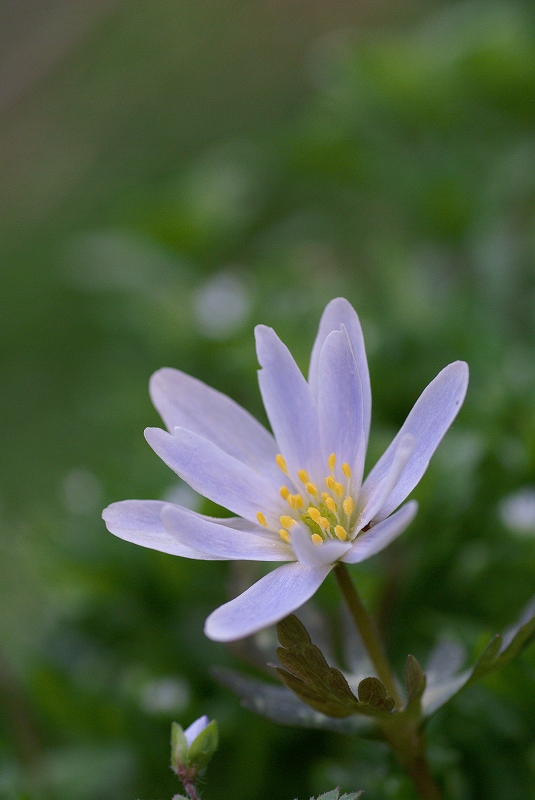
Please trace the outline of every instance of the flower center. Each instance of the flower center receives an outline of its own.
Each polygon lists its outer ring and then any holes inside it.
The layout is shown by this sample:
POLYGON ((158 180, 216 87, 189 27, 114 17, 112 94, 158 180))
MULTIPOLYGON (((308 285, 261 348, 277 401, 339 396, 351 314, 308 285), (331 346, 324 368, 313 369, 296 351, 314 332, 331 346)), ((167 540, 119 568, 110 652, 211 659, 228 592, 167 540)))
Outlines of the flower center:
MULTIPOLYGON (((281 486, 280 495, 288 503, 289 513, 281 516, 279 534, 284 541, 290 543, 290 530, 300 521, 309 529, 312 542, 318 546, 328 539, 349 540, 354 519, 355 504, 351 491, 351 467, 345 462, 340 466, 345 479, 345 486, 334 478, 336 456, 333 452, 328 459, 329 471, 324 480, 325 489, 321 491, 310 479, 308 472, 304 468, 297 472, 298 481, 292 481, 296 487, 301 483, 302 489, 296 493, 291 493, 286 485, 281 486)), ((283 473, 289 476, 286 462, 279 453, 276 457, 277 464, 283 473)), ((268 526, 265 516, 260 511, 256 517, 263 526, 268 526)))

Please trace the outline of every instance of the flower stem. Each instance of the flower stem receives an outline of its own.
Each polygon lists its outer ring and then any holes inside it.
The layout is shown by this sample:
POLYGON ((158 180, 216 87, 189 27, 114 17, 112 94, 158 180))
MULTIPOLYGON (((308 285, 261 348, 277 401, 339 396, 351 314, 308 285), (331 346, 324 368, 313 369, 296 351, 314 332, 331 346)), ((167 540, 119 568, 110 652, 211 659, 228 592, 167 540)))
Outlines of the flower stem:
POLYGON ((402 700, 393 675, 387 660, 373 620, 364 606, 352 581, 346 566, 339 562, 334 569, 334 574, 341 592, 347 604, 353 620, 368 654, 377 673, 377 677, 381 680, 388 692, 394 699, 397 707, 402 707, 402 700))
MULTIPOLYGON (((421 800, 441 800, 441 794, 432 776, 426 759, 424 737, 418 719, 407 718, 404 714, 393 714, 389 719, 380 724, 384 736, 401 764, 412 780, 421 800)), ((334 574, 360 636, 379 678, 395 701, 397 708, 401 710, 403 702, 394 677, 387 660, 373 620, 362 603, 345 564, 339 562, 334 569, 334 574)))

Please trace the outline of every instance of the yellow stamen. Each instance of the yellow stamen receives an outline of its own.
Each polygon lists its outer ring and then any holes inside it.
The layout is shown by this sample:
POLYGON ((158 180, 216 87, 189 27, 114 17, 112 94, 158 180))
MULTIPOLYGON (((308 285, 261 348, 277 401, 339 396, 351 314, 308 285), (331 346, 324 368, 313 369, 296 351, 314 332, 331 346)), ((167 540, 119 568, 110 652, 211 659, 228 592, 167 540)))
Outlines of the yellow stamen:
POLYGON ((322 518, 320 513, 317 508, 313 507, 315 506, 310 506, 307 510, 307 512, 311 519, 318 524, 319 524, 321 518, 322 518))
POLYGON ((292 509, 301 508, 304 506, 304 501, 300 494, 289 494, 287 498, 288 503, 292 509))
POLYGON ((278 531, 280 536, 285 542, 290 543, 291 539, 289 534, 287 530, 282 529, 278 531))
POLYGON ((318 523, 323 530, 326 531, 330 529, 330 523, 328 519, 322 516, 319 517, 318 523))
POLYGON ((281 454, 277 454, 275 459, 277 464, 282 471, 286 474, 287 474, 287 466, 285 460, 281 454))
POLYGON ((344 494, 344 488, 340 483, 336 482, 334 488, 335 493, 340 497, 344 494))
POLYGON ((327 498, 330 498, 330 495, 326 492, 322 492, 322 495, 321 495, 324 502, 327 503, 327 498))
POLYGON ((332 452, 328 458, 328 462, 329 468, 332 472, 334 469, 336 462, 336 454, 332 452))
POLYGON ((297 524, 296 520, 291 517, 287 515, 284 515, 280 517, 280 522, 283 527, 287 529, 289 529, 296 524, 297 524))
POLYGON ((354 509, 354 501, 352 497, 348 495, 343 502, 343 509, 345 513, 349 516, 350 516, 354 509))
POLYGON ((335 514, 336 510, 336 505, 332 497, 328 495, 327 495, 325 499, 325 504, 328 509, 335 514))
POLYGON ((308 481, 305 486, 306 491, 310 494, 314 495, 315 497, 318 493, 318 491, 316 485, 309 481, 308 481))
POLYGON ((303 469, 302 469, 297 472, 299 478, 302 482, 306 484, 309 480, 309 476, 307 471, 303 469))
POLYGON ((284 484, 280 489, 279 491, 281 496, 286 501, 290 493, 288 489, 284 484))
POLYGON ((349 479, 351 478, 351 469, 348 463, 344 462, 342 465, 342 470, 345 476, 349 479))
POLYGON ((337 486, 336 482, 332 476, 329 476, 325 478, 325 483, 328 488, 334 491, 336 484, 337 486))
POLYGON ((323 541, 322 537, 318 534, 312 534, 311 539, 313 543, 313 544, 317 546, 322 544, 324 542, 323 541))
POLYGON ((347 532, 342 525, 337 525, 334 530, 335 533, 337 537, 338 537, 340 541, 345 541, 347 538, 347 532))
POLYGON ((258 521, 262 526, 266 527, 269 525, 268 524, 264 515, 262 512, 257 512, 256 516, 258 521))

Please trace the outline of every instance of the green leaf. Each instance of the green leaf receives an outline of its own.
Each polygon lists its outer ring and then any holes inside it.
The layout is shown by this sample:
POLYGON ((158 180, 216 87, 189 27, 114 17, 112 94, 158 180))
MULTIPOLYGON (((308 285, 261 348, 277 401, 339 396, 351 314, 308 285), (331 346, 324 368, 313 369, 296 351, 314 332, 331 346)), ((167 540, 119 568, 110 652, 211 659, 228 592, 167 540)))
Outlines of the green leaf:
POLYGON ((360 682, 358 688, 358 698, 361 704, 366 705, 375 710, 384 711, 390 713, 395 706, 395 699, 388 695, 386 688, 380 680, 374 677, 367 677, 360 682))
POLYGON ((179 767, 187 764, 188 758, 188 744, 182 727, 177 723, 173 721, 171 728, 171 768, 176 772, 178 772, 179 767))
POLYGON ((359 711, 359 702, 351 690, 345 678, 339 670, 329 666, 319 648, 311 642, 310 636, 296 616, 292 615, 276 625, 279 642, 284 646, 277 649, 277 655, 284 668, 276 668, 277 673, 284 684, 306 703, 320 712, 333 717, 345 717, 359 711))
POLYGON ((409 654, 407 657, 405 671, 409 705, 413 703, 419 703, 426 686, 426 678, 419 663, 415 657, 409 654))
POLYGON ((218 729, 216 720, 212 720, 199 734, 190 745, 187 756, 188 760, 188 766, 194 766, 198 772, 204 770, 213 756, 218 746, 218 729))
MULTIPOLYGON (((340 790, 341 789, 337 788, 330 791, 319 796, 316 800, 357 800, 362 796, 363 792, 361 791, 356 792, 347 794, 339 795, 340 790)), ((315 798, 310 798, 310 800, 315 800, 315 798)))

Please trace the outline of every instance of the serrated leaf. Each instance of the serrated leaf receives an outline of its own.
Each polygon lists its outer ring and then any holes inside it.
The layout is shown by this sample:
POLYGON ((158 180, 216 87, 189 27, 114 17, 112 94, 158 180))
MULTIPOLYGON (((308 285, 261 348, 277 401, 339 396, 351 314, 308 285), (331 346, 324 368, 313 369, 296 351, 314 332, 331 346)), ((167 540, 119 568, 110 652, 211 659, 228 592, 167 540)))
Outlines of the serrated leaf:
POLYGON ((395 704, 395 699, 388 695, 386 688, 380 680, 374 677, 367 677, 360 682, 358 688, 358 696, 359 702, 375 710, 382 711, 391 712, 395 704))
POLYGON ((426 678, 420 665, 415 657, 410 654, 407 657, 405 670, 406 676, 406 683, 408 695, 408 700, 409 704, 415 703, 419 703, 426 686, 426 678))
POLYGON ((237 694, 241 699, 244 707, 281 725, 314 729, 328 730, 353 735, 369 735, 374 733, 370 717, 361 715, 342 718, 333 718, 315 710, 287 688, 248 677, 230 669, 216 668, 211 670, 217 680, 237 694))
MULTIPOLYGON (((319 796, 316 800, 357 800, 362 796, 363 792, 359 791, 354 793, 346 793, 342 795, 339 794, 340 790, 337 788, 319 796)), ((310 800, 315 800, 314 798, 310 798, 310 800)))
POLYGON ((341 672, 335 668, 329 666, 319 648, 313 644, 304 626, 295 616, 291 615, 277 625, 277 633, 282 646, 277 649, 277 656, 286 669, 276 668, 277 673, 284 684, 307 704, 318 711, 332 717, 345 717, 359 711, 359 703, 341 672))
POLYGON ((218 747, 218 729, 216 720, 212 720, 199 734, 190 745, 187 756, 188 760, 188 765, 195 767, 197 771, 201 771, 205 769, 218 747))

